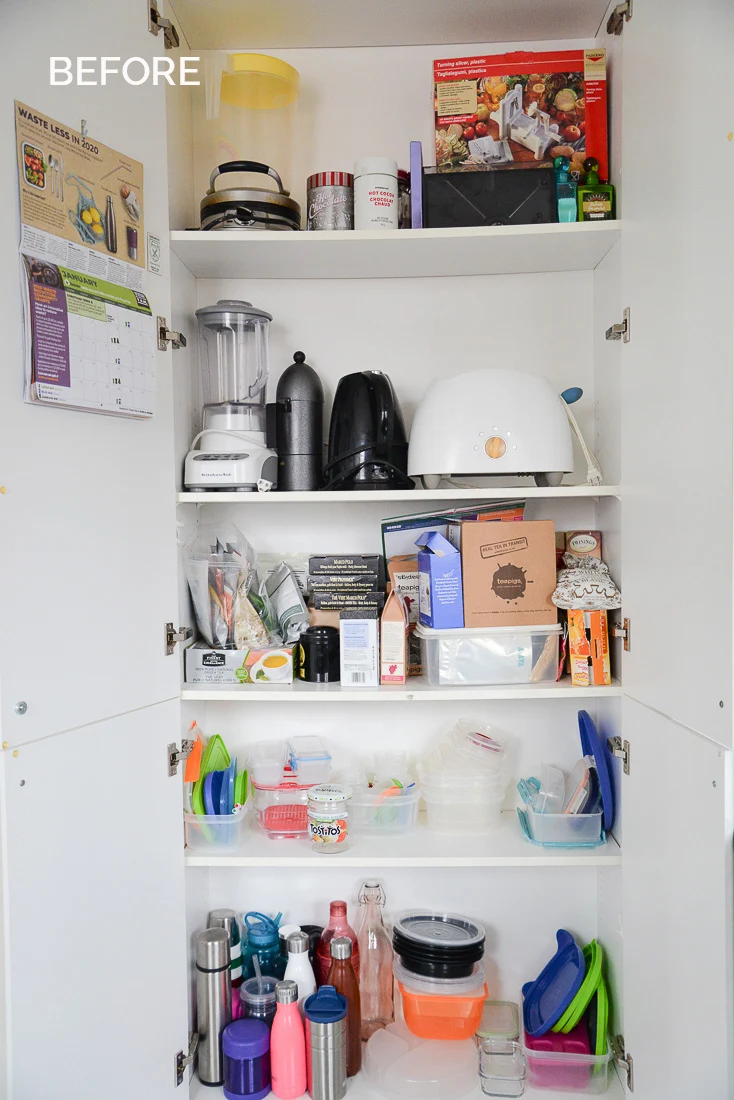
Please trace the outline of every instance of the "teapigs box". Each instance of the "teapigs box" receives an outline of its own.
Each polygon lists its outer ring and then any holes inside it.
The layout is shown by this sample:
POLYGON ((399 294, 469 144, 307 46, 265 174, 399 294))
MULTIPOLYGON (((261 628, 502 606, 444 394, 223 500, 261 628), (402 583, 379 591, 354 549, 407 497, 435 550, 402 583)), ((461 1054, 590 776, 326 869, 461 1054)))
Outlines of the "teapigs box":
POLYGON ((555 531, 553 521, 524 521, 513 524, 508 532, 508 525, 496 523, 480 523, 467 521, 462 524, 462 559, 464 610, 464 626, 469 627, 520 626, 546 625, 557 623, 557 610, 551 598, 556 586, 555 531))

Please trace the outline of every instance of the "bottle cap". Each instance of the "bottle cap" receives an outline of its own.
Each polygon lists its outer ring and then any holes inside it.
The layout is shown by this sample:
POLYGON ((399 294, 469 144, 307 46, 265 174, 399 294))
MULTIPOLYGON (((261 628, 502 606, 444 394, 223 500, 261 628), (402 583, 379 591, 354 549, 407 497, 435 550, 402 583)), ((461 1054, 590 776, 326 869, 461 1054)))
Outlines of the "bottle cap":
POLYGON ((324 1024, 335 1023, 345 1018, 347 1010, 347 1001, 342 995, 338 994, 333 986, 325 985, 320 987, 316 993, 307 998, 304 1004, 304 1016, 313 1023, 324 1024))
POLYGON ((235 910, 226 908, 220 908, 209 911, 207 923, 207 928, 223 928, 228 932, 231 938, 234 930, 239 938, 239 930, 235 910))
POLYGON ((352 953, 352 941, 347 937, 334 937, 331 941, 330 945, 331 957, 337 959, 347 959, 351 957, 352 953))
POLYGON ((398 169, 396 161, 390 158, 380 157, 365 157, 359 159, 355 162, 354 173, 355 178, 369 174, 382 174, 392 176, 397 179, 397 175, 398 169))
POLYGON ((225 928, 209 928, 196 934, 196 965, 202 970, 212 971, 227 968, 230 964, 230 936, 225 928))
POLYGON ((309 936, 304 932, 299 930, 290 934, 287 939, 288 953, 295 954, 308 953, 310 946, 309 936))
POLYGON ((284 1005, 295 1003, 298 999, 298 987, 296 982, 291 980, 285 980, 277 983, 275 989, 276 1003, 284 1005))

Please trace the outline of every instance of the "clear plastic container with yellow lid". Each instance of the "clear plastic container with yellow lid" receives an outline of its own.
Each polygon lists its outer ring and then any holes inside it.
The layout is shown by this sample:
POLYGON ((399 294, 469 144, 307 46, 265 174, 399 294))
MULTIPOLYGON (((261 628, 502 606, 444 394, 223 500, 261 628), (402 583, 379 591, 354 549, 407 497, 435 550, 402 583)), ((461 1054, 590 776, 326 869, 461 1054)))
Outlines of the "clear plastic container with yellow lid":
POLYGON ((299 72, 283 60, 265 54, 213 52, 204 56, 204 87, 196 98, 194 110, 194 139, 195 183, 197 195, 202 195, 207 191, 211 171, 220 164, 237 160, 257 161, 274 168, 280 176, 287 191, 294 189, 293 161, 300 82, 299 72))

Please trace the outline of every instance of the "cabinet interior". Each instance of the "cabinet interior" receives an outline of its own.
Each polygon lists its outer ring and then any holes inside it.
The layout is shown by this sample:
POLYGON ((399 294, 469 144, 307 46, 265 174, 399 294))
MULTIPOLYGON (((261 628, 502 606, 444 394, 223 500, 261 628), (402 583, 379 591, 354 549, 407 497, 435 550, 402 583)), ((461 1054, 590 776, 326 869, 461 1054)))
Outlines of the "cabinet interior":
MULTIPOLYGON (((199 425, 195 308, 223 298, 243 298, 271 312, 269 397, 298 348, 320 374, 326 391, 325 426, 337 381, 343 374, 372 367, 389 374, 409 426, 415 406, 431 379, 500 363, 546 376, 559 391, 574 384, 585 390, 576 414, 586 438, 600 459, 606 484, 620 483, 620 400, 618 346, 604 343, 604 329, 618 318, 620 264, 617 244, 594 270, 444 278, 361 279, 269 279, 196 279, 172 253, 172 325, 187 335, 189 347, 176 353, 174 383, 176 485, 180 490, 183 458, 199 425)), ((623 1032, 621 985, 622 915, 621 867, 452 867, 437 873, 426 867, 319 867, 278 866, 283 842, 274 842, 271 867, 187 867, 187 916, 189 933, 203 926, 210 907, 283 911, 289 919, 323 924, 329 899, 345 896, 354 914, 359 883, 372 874, 385 884, 388 912, 418 904, 481 917, 488 930, 486 961, 492 995, 519 1000, 521 983, 533 977, 551 954, 556 928, 567 927, 584 942, 598 936, 606 950, 613 1009, 611 1033, 623 1032)), ((324 168, 349 168, 356 157, 378 151, 406 163, 409 140, 422 139, 427 164, 432 150, 431 63, 435 57, 600 44, 607 48, 610 85, 610 154, 613 182, 620 178, 618 117, 614 70, 620 63, 621 39, 591 32, 565 41, 542 41, 352 47, 326 42, 331 48, 269 48, 258 32, 231 45, 273 52, 299 70, 302 83, 293 193, 304 208, 306 175, 324 168)), ((336 762, 347 753, 368 757, 373 750, 398 744, 414 756, 463 715, 492 723, 511 736, 511 776, 505 806, 515 806, 515 781, 547 760, 568 768, 579 756, 576 713, 584 705, 606 737, 621 733, 621 700, 609 697, 576 703, 574 699, 317 705, 270 702, 182 702, 182 731, 195 719, 207 733, 220 732, 231 751, 243 753, 254 739, 317 732, 328 740, 336 762)), ((362 552, 379 550, 379 519, 425 508, 404 503, 288 503, 265 507, 210 502, 178 505, 180 539, 197 521, 234 520, 259 552, 362 552)), ((168 90, 168 140, 171 229, 196 226, 206 182, 194 174, 192 128, 204 90, 177 88, 168 90)), ((615 498, 528 501, 526 519, 554 519, 557 529, 590 528, 602 530, 604 558, 624 591, 620 554, 621 502, 615 498)), ((185 0, 174 5, 186 31, 189 17, 196 45, 224 47, 227 26, 240 33, 234 3, 218 3, 225 20, 201 20, 203 9, 185 0)), ((555 8, 588 27, 589 13, 578 4, 555 4, 555 8)), ((184 578, 180 576, 181 622, 193 623, 184 578)), ((571 483, 585 482, 585 467, 578 449, 571 483)), ((624 809, 619 807, 615 835, 621 841, 624 809)), ((619 675, 620 655, 615 642, 613 673, 619 675)), ((594 3, 596 27, 604 12, 594 3)), ((456 856, 461 856, 462 838, 456 837, 456 856)))

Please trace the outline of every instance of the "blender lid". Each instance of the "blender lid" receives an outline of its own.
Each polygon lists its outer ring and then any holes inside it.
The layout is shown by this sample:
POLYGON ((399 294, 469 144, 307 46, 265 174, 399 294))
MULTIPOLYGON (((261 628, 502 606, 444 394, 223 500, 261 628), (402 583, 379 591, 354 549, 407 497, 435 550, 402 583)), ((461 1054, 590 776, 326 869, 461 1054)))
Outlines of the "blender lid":
POLYGON ((204 318, 212 320, 227 314, 237 314, 247 318, 259 318, 272 321, 272 315, 255 307, 249 302, 242 300, 233 300, 225 299, 219 301, 214 305, 203 307, 196 311, 197 318, 204 318))

